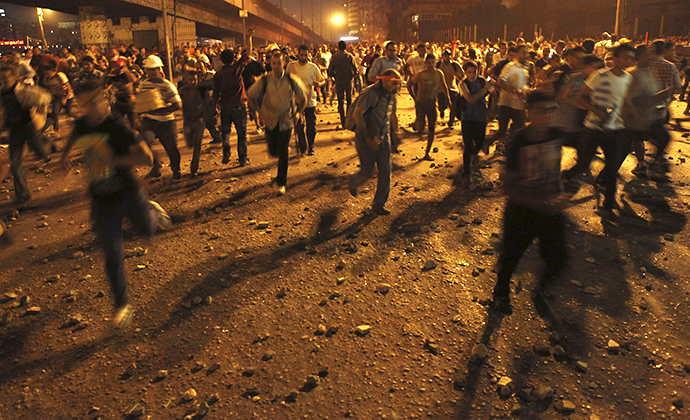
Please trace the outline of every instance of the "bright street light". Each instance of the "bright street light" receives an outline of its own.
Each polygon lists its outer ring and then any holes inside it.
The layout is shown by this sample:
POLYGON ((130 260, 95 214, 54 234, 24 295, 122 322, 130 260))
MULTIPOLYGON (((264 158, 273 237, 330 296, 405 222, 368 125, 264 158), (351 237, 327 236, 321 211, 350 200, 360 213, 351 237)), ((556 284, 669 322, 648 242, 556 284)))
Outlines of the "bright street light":
POLYGON ((332 18, 331 17, 331 22, 337 25, 341 24, 343 21, 343 17, 339 15, 337 15, 332 18))

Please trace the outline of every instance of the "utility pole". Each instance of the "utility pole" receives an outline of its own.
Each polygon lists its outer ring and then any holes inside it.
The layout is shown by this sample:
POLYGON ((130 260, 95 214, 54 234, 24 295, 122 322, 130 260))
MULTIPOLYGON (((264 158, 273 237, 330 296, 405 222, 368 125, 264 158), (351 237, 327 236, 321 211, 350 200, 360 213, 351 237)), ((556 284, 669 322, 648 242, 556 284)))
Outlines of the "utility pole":
POLYGON ((617 0, 617 4, 615 22, 614 34, 619 37, 620 22, 621 6, 622 0, 617 0))
POLYGON ((301 43, 303 46, 304 42, 304 29, 303 10, 303 0, 300 0, 300 18, 301 38, 301 43))
POLYGON ((42 8, 38 7, 37 8, 37 12, 40 30, 41 32, 42 39, 44 46, 44 50, 48 48, 48 45, 45 36, 43 25, 43 13, 42 8))
POLYGON ((166 56, 165 58, 168 71, 168 78, 171 82, 173 80, 172 73, 172 67, 170 49, 169 35, 168 24, 168 17, 165 4, 165 0, 161 0, 161 7, 163 15, 163 23, 165 42, 166 52, 166 56))
POLYGON ((283 4, 282 0, 280 0, 280 26, 281 32, 280 39, 281 49, 284 45, 284 30, 283 26, 284 17, 283 4))
POLYGON ((245 7, 245 0, 242 0, 242 9, 241 14, 242 20, 243 44, 246 48, 247 43, 246 26, 246 19, 247 13, 245 7))

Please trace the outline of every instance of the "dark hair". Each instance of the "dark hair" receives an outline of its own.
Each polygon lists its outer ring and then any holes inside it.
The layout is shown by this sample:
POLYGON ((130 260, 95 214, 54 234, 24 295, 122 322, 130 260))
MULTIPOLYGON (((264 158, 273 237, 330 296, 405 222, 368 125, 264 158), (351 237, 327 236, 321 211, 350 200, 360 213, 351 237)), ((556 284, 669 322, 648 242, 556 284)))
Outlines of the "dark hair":
POLYGON ((514 41, 509 41, 507 44, 508 48, 513 47, 517 45, 514 41))
POLYGON ((527 108, 529 108, 541 103, 550 102, 555 103, 555 98, 551 95, 543 91, 539 90, 534 90, 529 93, 526 97, 527 108))
POLYGON ((499 44, 499 48, 500 47, 505 45, 507 48, 507 43, 505 41, 501 41, 499 44))
POLYGON ((587 54, 583 59, 583 65, 586 66, 595 64, 599 66, 599 67, 603 67, 605 64, 603 60, 595 55, 591 54, 587 54))
POLYGON ((384 44, 384 48, 388 49, 389 46, 396 46, 396 48, 398 44, 394 41, 388 41, 384 44))
POLYGON ((416 45, 416 49, 424 48, 426 51, 426 45, 424 43, 420 43, 416 45))
POLYGON ((469 48, 468 51, 469 58, 472 60, 477 60, 477 53, 475 49, 473 48, 469 48))
POLYGON ((568 48, 564 50, 563 54, 564 58, 572 55, 577 53, 581 53, 586 54, 586 53, 585 49, 581 46, 577 45, 568 48))
POLYGON ((564 42, 566 41, 560 40, 558 42, 557 40, 556 46, 558 47, 559 45, 565 47, 566 43, 564 42))
POLYGON ((591 54, 593 52, 595 44, 594 40, 593 40, 589 38, 587 39, 586 39, 582 42, 582 46, 585 51, 587 54, 591 54))
POLYGON ((341 40, 338 43, 338 49, 342 51, 344 51, 346 49, 347 45, 345 41, 341 40))
POLYGON ((283 57, 281 52, 278 50, 274 50, 271 55, 270 59, 273 59, 274 57, 278 57, 282 60, 283 57))
POLYGON ((226 49, 221 52, 220 57, 221 61, 225 64, 230 64, 234 61, 235 55, 234 50, 230 49, 226 49))
POLYGON ((518 52, 522 49, 527 49, 527 45, 525 44, 521 44, 514 47, 516 48, 516 52, 518 52))
POLYGON ((642 56, 646 51, 648 46, 646 45, 648 44, 639 44, 635 46, 636 59, 642 56))
POLYGON ((15 64, 7 62, 1 62, 0 65, 0 72, 10 72, 15 75, 16 66, 17 67, 15 64))
POLYGON ((652 52, 656 54, 657 55, 663 55, 666 49, 666 42, 663 40, 657 40, 651 43, 652 52))
POLYGON ((81 61, 83 63, 87 62, 90 63, 95 63, 95 59, 91 56, 87 55, 83 57, 81 61))
POLYGON ((298 52, 301 51, 305 51, 309 52, 309 47, 307 45, 303 44, 298 47, 298 52))
POLYGON ((463 70, 467 72, 468 68, 473 68, 478 69, 478 66, 476 62, 471 60, 466 62, 462 65, 463 70))
POLYGON ((511 46, 510 48, 509 46, 508 53, 516 53, 518 52, 518 48, 515 46, 511 46))
POLYGON ((623 53, 627 51, 632 53, 635 54, 635 49, 632 45, 628 43, 623 43, 625 44, 621 44, 615 48, 614 47, 613 53, 614 57, 618 57, 623 53))
POLYGON ((431 59, 435 61, 436 61, 436 57, 435 55, 430 53, 425 56, 425 61, 427 61, 431 59))
POLYGON ((44 65, 43 68, 44 71, 49 71, 56 70, 58 64, 53 61, 50 61, 44 65))

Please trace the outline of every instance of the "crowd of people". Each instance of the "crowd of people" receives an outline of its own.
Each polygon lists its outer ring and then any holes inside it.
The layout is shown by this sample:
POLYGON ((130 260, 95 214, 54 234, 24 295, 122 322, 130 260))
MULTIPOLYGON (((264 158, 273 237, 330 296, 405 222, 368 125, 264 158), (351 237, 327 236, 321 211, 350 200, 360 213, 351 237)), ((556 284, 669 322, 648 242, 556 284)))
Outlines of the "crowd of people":
POLYGON ((185 143, 192 151, 190 176, 198 175, 203 133, 222 146, 222 165, 230 164, 232 126, 237 137, 236 162, 240 167, 250 164, 247 145, 248 123, 253 122, 256 133, 266 135, 269 154, 277 158, 277 195, 286 194, 290 143, 294 131, 299 154, 318 154, 317 113, 336 99, 341 128, 353 131, 361 166, 348 182, 351 195, 377 171, 377 187, 371 210, 378 215, 390 215, 386 206, 391 186, 392 155, 398 152, 403 132, 427 138, 424 160, 433 160, 435 133, 439 126, 462 138, 464 145, 461 178, 469 183, 473 172, 479 171, 479 154, 506 154, 507 162, 503 180, 508 200, 505 211, 503 247, 493 301, 493 309, 510 314, 510 277, 524 251, 537 236, 547 267, 542 284, 557 276, 567 262, 563 210, 570 202, 562 192, 562 181, 575 182, 590 171, 590 163, 600 147, 607 163, 594 182, 604 188, 603 213, 617 209, 616 182, 619 167, 632 149, 637 160, 634 176, 664 175, 670 169, 664 153, 669 141, 669 104, 676 98, 686 100, 690 74, 690 52, 687 40, 675 39, 636 43, 603 33, 601 40, 547 41, 543 39, 469 43, 456 42, 360 44, 277 46, 225 48, 221 45, 176 47, 171 55, 174 68, 168 69, 162 53, 125 45, 102 52, 93 47, 71 51, 66 48, 53 55, 38 48, 4 55, 0 65, 1 103, 9 144, 9 163, 0 159, 0 176, 3 180, 11 170, 17 203, 32 200, 22 163, 25 144, 46 163, 57 150, 54 139, 61 138, 63 113, 73 118, 61 162, 68 171, 80 149, 89 184, 94 225, 104 246, 107 272, 115 298, 117 324, 126 325, 131 318, 123 256, 122 221, 126 217, 149 236, 158 228, 170 228, 170 218, 158 203, 150 201, 130 170, 134 165, 150 165, 149 177, 161 177, 164 158, 151 150, 157 138, 166 153, 173 181, 182 178, 176 112, 180 111, 185 143), (408 127, 399 127, 397 100, 404 85, 415 104, 415 121, 408 127), (577 152, 577 164, 561 173, 561 146, 573 147, 577 152), (652 161, 645 160, 645 141, 657 149, 652 161), (497 119, 498 131, 487 138, 487 123, 497 119))

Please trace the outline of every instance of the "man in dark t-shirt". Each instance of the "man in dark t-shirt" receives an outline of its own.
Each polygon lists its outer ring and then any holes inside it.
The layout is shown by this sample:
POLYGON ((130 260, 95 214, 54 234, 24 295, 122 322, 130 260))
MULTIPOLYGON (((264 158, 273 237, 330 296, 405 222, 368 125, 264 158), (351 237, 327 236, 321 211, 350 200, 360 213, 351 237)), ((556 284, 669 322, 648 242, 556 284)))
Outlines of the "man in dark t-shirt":
POLYGON ((515 133, 510 145, 504 180, 505 191, 508 196, 504 217, 503 250, 498 263, 498 278, 494 289, 492 309, 508 314, 512 313, 512 307, 510 303, 510 279, 520 259, 535 237, 539 238, 540 253, 546 264, 546 270, 541 279, 537 303, 546 304, 541 293, 545 285, 565 268, 567 261, 567 247, 565 241, 565 221, 562 211, 567 205, 568 199, 562 194, 560 180, 561 154, 561 142, 555 130, 551 129, 553 114, 557 105, 549 95, 536 90, 527 95, 527 110, 531 123, 528 127, 515 133))
POLYGON ((120 121, 111 115, 109 106, 99 82, 88 81, 79 85, 78 99, 84 115, 76 120, 62 159, 63 167, 69 172, 73 165, 73 153, 76 148, 80 149, 88 180, 91 199, 91 218, 104 250, 106 271, 115 299, 115 313, 113 320, 116 326, 123 328, 131 323, 133 309, 128 299, 124 260, 124 245, 122 233, 122 222, 126 216, 137 229, 150 237, 155 231, 157 226, 164 229, 171 226, 170 218, 158 203, 148 200, 148 196, 135 179, 131 169, 134 165, 151 165, 153 161, 152 153, 146 144, 120 121))

